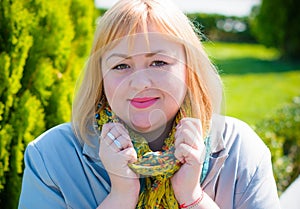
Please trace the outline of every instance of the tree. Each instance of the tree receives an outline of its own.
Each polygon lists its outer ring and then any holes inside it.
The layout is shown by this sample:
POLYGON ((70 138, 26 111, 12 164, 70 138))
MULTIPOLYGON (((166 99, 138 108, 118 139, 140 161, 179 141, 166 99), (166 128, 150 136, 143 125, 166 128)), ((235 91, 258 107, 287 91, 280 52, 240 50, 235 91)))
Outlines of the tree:
POLYGON ((17 208, 18 200, 21 185, 23 166, 23 155, 24 149, 28 143, 45 130, 59 123, 70 121, 71 104, 75 83, 78 75, 81 70, 88 55, 94 29, 95 11, 93 1, 65 0, 55 0, 51 1, 41 0, 11 1, 7 0, 1 0, 0 5, 0 129, 0 202, 1 208, 17 208))
POLYGON ((262 0, 262 4, 260 6, 253 10, 253 18, 252 25, 253 31, 258 40, 259 41, 267 46, 277 48, 281 51, 283 58, 296 60, 300 58, 300 29, 299 25, 300 19, 300 15, 299 11, 300 5, 300 1, 294 0, 288 0, 284 1, 278 0, 262 0))

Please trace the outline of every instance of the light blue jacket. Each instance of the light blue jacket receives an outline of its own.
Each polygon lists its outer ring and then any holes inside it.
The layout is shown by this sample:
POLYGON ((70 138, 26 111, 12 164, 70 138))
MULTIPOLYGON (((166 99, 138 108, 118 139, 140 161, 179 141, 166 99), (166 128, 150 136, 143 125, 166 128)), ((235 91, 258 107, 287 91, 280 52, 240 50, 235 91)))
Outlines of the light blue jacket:
MULTIPOLYGON (((80 209, 95 209, 106 197, 110 191, 110 182, 109 177, 102 164, 98 156, 98 150, 99 146, 97 136, 90 137, 91 145, 81 142, 75 136, 70 123, 66 123, 53 128, 40 136, 28 145, 25 154, 25 167, 23 179, 22 190, 19 202, 19 209, 61 209, 65 208, 80 209)), ((271 159, 270 153, 268 149, 261 140, 252 130, 248 125, 236 119, 228 117, 223 117, 224 121, 220 123, 214 121, 213 126, 212 139, 213 144, 210 159, 209 172, 201 186, 208 195, 223 209, 275 209, 280 208, 277 192, 272 170, 271 159)))

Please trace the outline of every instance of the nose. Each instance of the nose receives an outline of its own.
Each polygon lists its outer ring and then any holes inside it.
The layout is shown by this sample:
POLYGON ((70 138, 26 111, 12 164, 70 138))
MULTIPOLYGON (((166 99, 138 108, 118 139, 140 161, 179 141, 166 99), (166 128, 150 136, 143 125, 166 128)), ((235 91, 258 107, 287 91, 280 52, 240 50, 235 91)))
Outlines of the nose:
POLYGON ((146 72, 148 71, 144 69, 142 70, 138 70, 133 73, 130 78, 129 85, 136 90, 141 90, 146 89, 151 87, 153 83, 152 82, 151 76, 146 72))

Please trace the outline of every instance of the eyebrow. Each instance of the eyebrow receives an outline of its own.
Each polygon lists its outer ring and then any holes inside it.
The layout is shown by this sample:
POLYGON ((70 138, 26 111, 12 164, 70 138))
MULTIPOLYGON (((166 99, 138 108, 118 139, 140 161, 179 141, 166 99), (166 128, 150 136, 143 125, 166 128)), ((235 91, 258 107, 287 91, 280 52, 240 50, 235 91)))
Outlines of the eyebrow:
MULTIPOLYGON (((116 53, 114 53, 110 55, 106 60, 107 61, 113 57, 121 57, 125 59, 130 59, 133 57, 126 54, 116 53)), ((147 53, 144 55, 147 57, 151 57, 157 54, 162 53, 166 53, 166 51, 164 50, 158 50, 153 52, 147 53)))

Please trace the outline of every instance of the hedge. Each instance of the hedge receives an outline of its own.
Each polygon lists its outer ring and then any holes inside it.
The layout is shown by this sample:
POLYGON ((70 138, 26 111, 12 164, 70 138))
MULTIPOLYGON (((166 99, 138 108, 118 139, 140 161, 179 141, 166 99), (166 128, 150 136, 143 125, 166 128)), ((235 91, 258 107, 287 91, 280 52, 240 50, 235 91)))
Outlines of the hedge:
POLYGON ((45 130, 57 124, 70 120, 71 102, 76 79, 87 58, 93 35, 95 22, 94 1, 64 0, 58 0, 48 1, 44 0, 18 1, 1 0, 0 5, 0 103, 0 204, 2 209, 10 208, 17 208, 23 169, 23 152, 28 143, 45 130))
POLYGON ((299 176, 300 172, 300 96, 294 98, 290 104, 286 104, 283 108, 279 109, 274 116, 269 118, 262 121, 256 125, 256 131, 262 138, 269 147, 271 151, 272 155, 273 168, 275 177, 277 184, 279 195, 299 176))

